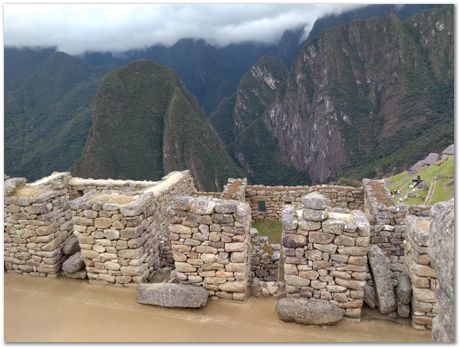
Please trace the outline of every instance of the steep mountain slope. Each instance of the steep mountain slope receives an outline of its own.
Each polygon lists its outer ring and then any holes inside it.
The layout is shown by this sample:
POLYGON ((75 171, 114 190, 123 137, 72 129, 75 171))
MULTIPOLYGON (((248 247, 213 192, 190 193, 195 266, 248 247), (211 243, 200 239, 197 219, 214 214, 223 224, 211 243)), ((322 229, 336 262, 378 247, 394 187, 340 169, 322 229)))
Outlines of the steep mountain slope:
MULTIPOLYGON (((439 45, 438 50, 453 50, 453 8, 447 8, 420 15, 404 24, 392 14, 386 19, 371 19, 363 21, 355 21, 344 27, 328 30, 301 51, 293 65, 284 95, 267 110, 264 123, 277 140, 281 152, 293 167, 299 170, 306 169, 315 183, 339 176, 345 171, 362 175, 375 175, 387 156, 392 156, 396 150, 402 151, 398 156, 380 170, 388 170, 389 165, 398 167, 413 161, 412 154, 405 147, 409 148, 422 137, 424 143, 434 148, 448 145, 453 139, 453 129, 448 125, 453 123, 453 103, 442 104, 437 96, 445 82, 437 78, 427 56, 427 49, 422 49, 418 36, 414 34, 414 24, 424 27, 435 24, 426 29, 437 38, 441 36, 446 38, 428 40, 426 46, 439 45), (436 16, 437 21, 427 21, 426 17, 436 16)), ((454 88, 452 83, 443 88, 441 97, 448 101, 454 88)))
POLYGON ((12 176, 26 176, 30 181, 46 175, 55 170, 68 170, 81 153, 90 125, 91 105, 101 77, 107 69, 95 68, 80 59, 52 50, 20 50, 10 49, 5 51, 5 173, 12 176))
POLYGON ((158 179, 166 173, 173 170, 190 169, 198 188, 202 190, 212 190, 221 189, 229 177, 240 177, 242 173, 229 156, 205 118, 196 100, 168 68, 142 59, 124 67, 113 71, 104 78, 96 98, 91 129, 84 152, 72 169, 72 174, 85 177, 102 178, 158 179))
POLYGON ((380 4, 378 5, 371 5, 358 8, 353 10, 347 11, 337 15, 327 15, 315 21, 306 41, 307 43, 319 37, 322 32, 330 28, 343 26, 356 19, 366 19, 374 17, 386 17, 392 13, 402 20, 405 20, 417 13, 425 10, 442 7, 442 4, 406 4, 402 6, 401 5, 385 4, 380 4))
POLYGON ((262 116, 267 107, 276 99, 277 94, 284 88, 288 72, 285 66, 279 59, 265 55, 242 77, 238 89, 232 96, 223 99, 216 112, 211 115, 210 122, 217 131, 232 156, 242 167, 253 182, 272 185, 304 183, 309 181, 307 175, 296 171, 283 163, 277 150, 274 138, 269 134, 264 126, 262 116))
MULTIPOLYGON (((279 159, 295 173, 307 172, 313 182, 324 182, 342 176, 362 177, 380 175, 395 168, 401 169, 410 164, 428 150, 440 150, 453 141, 453 7, 425 11, 403 23, 393 14, 384 19, 378 18, 355 21, 344 27, 326 30, 319 37, 303 47, 294 61, 285 85, 259 104, 261 109, 252 112, 255 118, 262 115, 257 132, 272 140, 273 147, 254 147, 247 150, 256 159, 260 153, 279 159)), ((223 101, 211 118, 212 124, 243 167, 247 169, 245 157, 238 158, 235 148, 236 141, 246 130, 237 127, 245 117, 247 106, 237 108, 238 102, 236 95, 223 101)), ((255 91, 246 89, 240 83, 238 100, 251 99, 255 91)))

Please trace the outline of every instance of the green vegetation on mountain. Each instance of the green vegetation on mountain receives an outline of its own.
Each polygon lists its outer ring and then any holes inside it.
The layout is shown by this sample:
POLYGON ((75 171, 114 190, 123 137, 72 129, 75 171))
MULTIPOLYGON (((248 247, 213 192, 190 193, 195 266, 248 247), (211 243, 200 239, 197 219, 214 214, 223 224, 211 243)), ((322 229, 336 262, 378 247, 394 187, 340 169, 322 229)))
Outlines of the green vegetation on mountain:
POLYGON ((220 103, 209 119, 225 146, 225 150, 207 125, 191 115, 202 114, 198 105, 183 88, 165 84, 163 89, 152 90, 148 83, 137 91, 134 80, 107 77, 115 87, 112 96, 99 97, 98 112, 122 112, 131 119, 138 117, 154 128, 148 131, 142 125, 126 124, 129 136, 122 141, 136 153, 120 163, 115 150, 93 147, 87 161, 94 155, 94 170, 109 177, 158 177, 172 168, 194 165, 204 187, 220 187, 227 172, 235 176, 246 176, 253 182, 273 185, 318 183, 345 178, 352 181, 364 177, 381 177, 388 173, 401 171, 431 151, 440 151, 454 141, 454 45, 453 6, 448 5, 401 20, 422 7, 418 5, 403 7, 387 18, 352 19, 379 16, 393 10, 387 5, 365 8, 318 20, 306 44, 299 50, 301 31, 286 32, 278 44, 242 43, 216 48, 200 40, 183 39, 171 47, 155 46, 142 50, 133 50, 120 55, 92 52, 79 59, 51 49, 25 49, 5 48, 5 173, 34 180, 56 170, 68 170, 83 152, 86 140, 105 138, 101 133, 112 127, 110 123, 91 128, 91 113, 97 118, 94 102, 102 77, 115 67, 142 57, 169 65, 209 113, 220 103), (144 158, 146 170, 134 167, 132 172, 125 167, 126 162, 133 165, 144 158), (126 85, 137 92, 118 95, 126 85), (149 118, 144 115, 152 104, 156 106, 149 118), (154 137, 139 143, 140 134, 154 137), (140 101, 128 107, 128 97, 140 101), (243 168, 243 173, 235 166, 234 161, 243 168), (205 149, 218 148, 217 153, 205 149), (226 150, 233 159, 223 155, 226 150), (169 109, 165 105, 174 100, 169 109), (270 54, 282 60, 271 57, 262 54, 270 54))
MULTIPOLYGON (((251 172, 248 158, 255 159, 273 158, 275 177, 279 174, 288 182, 286 174, 303 173, 301 178, 309 178, 317 184, 343 177, 354 179, 379 176, 397 170, 401 170, 414 163, 426 152, 441 150, 453 142, 453 105, 453 49, 454 45, 453 24, 453 6, 424 11, 403 22, 393 13, 387 17, 353 21, 345 26, 327 30, 303 47, 295 59, 288 75, 280 79, 279 88, 269 89, 263 79, 270 80, 276 69, 268 64, 256 87, 247 84, 247 75, 257 70, 257 63, 242 80, 234 98, 224 100, 211 118, 211 122, 230 150, 232 155, 254 180, 270 181, 266 178, 256 178, 256 171, 251 172), (261 119, 246 127, 245 119, 261 119), (280 162, 283 166, 282 171, 276 167, 280 162)), ((257 167, 266 170, 265 165, 257 167)))
POLYGON ((84 152, 72 169, 72 174, 83 177, 129 179, 141 180, 146 179, 157 180, 170 171, 189 169, 194 177, 197 187, 201 190, 219 190, 226 182, 228 177, 241 177, 242 173, 229 156, 205 118, 197 101, 185 88, 169 68, 144 60, 131 63, 125 67, 114 70, 104 78, 96 98, 92 120, 92 125, 84 152))
POLYGON ((19 68, 13 68, 15 63, 8 61, 22 55, 12 53, 6 56, 6 63, 9 67, 5 85, 5 173, 11 176, 24 176, 32 180, 48 175, 53 171, 63 171, 68 170, 81 153, 90 127, 92 102, 98 88, 98 84, 106 69, 95 68, 81 60, 65 54, 46 50, 40 54, 36 54, 37 61, 27 74, 18 73, 19 68))
POLYGON ((428 166, 416 173, 410 175, 407 170, 385 179, 385 184, 390 191, 394 191, 399 190, 400 194, 395 197, 405 197, 410 194, 402 203, 406 205, 418 205, 423 204, 432 205, 439 202, 448 200, 454 197, 455 190, 454 179, 454 175, 455 165, 454 158, 450 158, 428 166), (411 187, 412 183, 412 179, 416 178, 419 174, 425 184, 425 188, 421 189, 411 187), (431 193, 427 202, 427 197, 431 189, 431 193))
POLYGON ((286 185, 305 184, 309 182, 308 176, 289 167, 277 151, 277 145, 274 138, 265 127, 262 116, 267 107, 284 87, 288 72, 281 60, 268 56, 264 56, 242 77, 238 89, 232 96, 223 99, 215 113, 210 116, 210 122, 217 131, 232 156, 246 172, 251 182, 269 185, 285 184, 286 185))
POLYGON ((392 35, 401 37, 401 47, 410 52, 409 61, 402 67, 398 82, 401 86, 396 92, 405 98, 401 101, 401 114, 398 124, 394 125, 391 136, 376 142, 372 159, 367 159, 367 163, 360 163, 354 168, 348 171, 349 175, 356 177, 366 177, 380 176, 384 173, 394 170, 400 170, 420 159, 422 154, 432 151, 439 152, 454 141, 453 131, 454 127, 454 82, 453 65, 454 61, 453 44, 453 8, 448 7, 441 9, 424 11, 404 23, 400 23, 396 18, 392 19, 398 32, 392 35))

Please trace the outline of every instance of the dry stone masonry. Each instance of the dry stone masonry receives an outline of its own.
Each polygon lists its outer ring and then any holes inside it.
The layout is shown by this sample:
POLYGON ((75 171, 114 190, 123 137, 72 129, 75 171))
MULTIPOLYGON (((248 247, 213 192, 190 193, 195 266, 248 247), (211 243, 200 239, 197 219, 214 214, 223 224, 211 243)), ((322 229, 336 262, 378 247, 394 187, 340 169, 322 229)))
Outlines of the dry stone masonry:
POLYGON ((280 254, 281 244, 269 244, 267 236, 261 236, 256 228, 251 228, 251 243, 252 247, 251 260, 251 294, 256 297, 279 296, 283 293, 284 287, 284 282, 279 280, 280 254))
POLYGON ((119 180, 107 179, 87 179, 81 178, 73 177, 69 179, 68 184, 69 198, 72 200, 76 198, 80 197, 87 193, 91 191, 115 190, 126 191, 136 191, 145 189, 153 186, 158 184, 160 182, 150 181, 119 180))
POLYGON ((431 266, 431 261, 428 252, 428 241, 430 230, 430 219, 426 218, 409 215, 407 218, 407 233, 405 247, 406 265, 412 285, 412 326, 417 329, 422 329, 431 328, 433 317, 439 312, 435 296, 435 292, 437 281, 436 273, 431 266))
POLYGON ((331 204, 324 195, 316 193, 310 193, 302 198, 301 206, 296 210, 290 206, 283 210, 282 224, 283 228, 282 247, 284 258, 284 274, 287 296, 321 299, 333 302, 345 310, 345 316, 359 319, 363 303, 364 287, 367 270, 367 254, 369 242, 369 224, 362 212, 357 210, 349 212, 335 212, 328 208, 331 204))
POLYGON ((192 192, 193 184, 188 173, 174 172, 163 178, 161 183, 141 191, 112 190, 92 191, 70 202, 74 213, 73 221, 75 233, 78 238, 82 251, 82 255, 90 281, 127 286, 147 281, 152 274, 159 268, 163 261, 167 263, 172 263, 172 254, 167 226, 168 217, 167 208, 170 201, 175 194, 192 192))
POLYGON ((404 245, 404 241, 407 225, 406 215, 429 216, 429 206, 397 206, 388 190, 386 188, 383 180, 375 180, 363 179, 364 199, 364 211, 371 225, 370 243, 378 246, 388 258, 390 261, 390 269, 396 274, 403 272, 405 268, 404 245))
POLYGON ((363 188, 323 185, 317 186, 273 187, 247 184, 246 179, 230 179, 222 192, 197 192, 189 171, 170 173, 159 181, 101 180, 74 178, 68 173, 56 173, 30 184, 23 178, 4 178, 4 250, 6 271, 45 277, 63 276, 118 286, 141 286, 139 302, 176 307, 199 307, 205 305, 207 297, 243 301, 251 293, 256 296, 274 296, 283 298, 277 307, 278 316, 283 320, 307 323, 334 323, 342 317, 360 318, 363 302, 385 314, 412 317, 412 326, 418 329, 433 328, 433 339, 440 342, 453 342, 453 201, 443 203, 432 208, 425 206, 397 206, 381 180, 363 180, 363 188), (282 220, 281 244, 269 244, 267 238, 251 227, 252 219, 282 220), (158 272, 165 276, 161 277, 162 284, 145 284, 159 281, 158 272), (299 316, 298 308, 310 311, 299 316), (368 268, 368 262, 372 272, 372 280, 368 268))
POLYGON ((302 196, 312 192, 318 192, 329 198, 333 207, 338 207, 352 209, 362 209, 364 204, 363 199, 363 192, 362 188, 356 188, 344 186, 323 185, 311 186, 276 186, 252 185, 247 185, 246 190, 246 200, 250 203, 253 220, 265 219, 272 220, 280 220, 284 208, 288 205, 296 206, 300 204, 302 196))
POLYGON ((66 180, 69 176, 67 172, 49 177, 31 184, 26 184, 25 178, 13 178, 5 181, 5 203, 4 245, 5 267, 9 271, 43 277, 56 277, 60 272, 62 264, 66 257, 62 251, 65 242, 72 232, 71 212, 68 207, 67 185, 66 180))
POLYGON ((100 192, 90 192, 75 200, 71 204, 74 214, 73 221, 75 233, 78 238, 87 272, 90 282, 123 285, 136 284, 146 281, 151 273, 158 269, 160 264, 159 253, 159 236, 154 229, 153 222, 153 195, 129 193, 109 190, 100 192))
POLYGON ((220 196, 220 198, 227 199, 231 199, 240 201, 245 202, 246 200, 245 194, 246 194, 247 183, 247 179, 246 178, 242 179, 238 179, 230 178, 229 177, 228 182, 220 196))
POLYGON ((248 204, 232 200, 215 199, 203 197, 180 196, 175 201, 171 212, 172 220, 169 228, 172 247, 175 263, 176 276, 182 284, 191 284, 204 287, 212 297, 234 300, 245 300, 248 294, 251 250, 250 241, 250 226, 251 218, 250 209, 248 204))

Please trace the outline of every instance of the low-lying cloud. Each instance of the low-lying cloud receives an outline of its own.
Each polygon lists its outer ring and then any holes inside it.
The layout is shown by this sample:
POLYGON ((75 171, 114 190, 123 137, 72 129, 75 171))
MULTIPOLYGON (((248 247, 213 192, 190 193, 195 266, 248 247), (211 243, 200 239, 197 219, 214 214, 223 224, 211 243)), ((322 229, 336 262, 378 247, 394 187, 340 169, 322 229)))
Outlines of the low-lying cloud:
POLYGON ((56 47, 60 50, 70 54, 79 54, 85 51, 106 51, 119 52, 131 49, 138 49, 157 44, 169 46, 182 38, 203 39, 217 47, 245 41, 255 41, 265 43, 273 43, 279 40, 285 30, 303 27, 307 36, 316 19, 327 14, 336 14, 364 5, 354 4, 297 4, 293 5, 273 4, 6 4, 4 8, 4 41, 6 46, 29 47, 56 47))

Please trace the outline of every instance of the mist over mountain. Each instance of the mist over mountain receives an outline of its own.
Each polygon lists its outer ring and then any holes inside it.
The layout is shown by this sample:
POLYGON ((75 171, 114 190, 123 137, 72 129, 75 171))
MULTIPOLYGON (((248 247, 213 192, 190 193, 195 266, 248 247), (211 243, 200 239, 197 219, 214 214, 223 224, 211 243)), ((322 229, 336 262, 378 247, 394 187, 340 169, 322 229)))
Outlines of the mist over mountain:
MULTIPOLYGON (((230 98, 225 98, 211 117, 211 121, 235 159, 248 173, 253 180, 271 184, 271 178, 259 176, 266 171, 254 169, 263 167, 264 158, 273 158, 272 163, 278 163, 290 168, 289 174, 305 173, 303 179, 319 183, 350 175, 358 178, 375 176, 396 169, 400 169, 421 157, 424 152, 439 150, 453 142, 453 86, 454 39, 453 28, 453 6, 424 11, 403 22, 393 13, 387 17, 353 21, 345 26, 332 28, 321 33, 318 38, 305 45, 298 54, 287 77, 280 73, 280 63, 273 60, 268 64, 262 61, 253 66, 241 81, 236 93, 230 98)), ((271 168, 270 175, 276 172, 283 173, 286 169, 271 168)), ((280 174, 286 180, 288 175, 280 174)))
MULTIPOLYGON (((424 152, 436 150, 453 142, 453 11, 451 6, 429 5, 373 5, 317 19, 307 38, 302 25, 284 32, 276 42, 266 43, 246 41, 220 46, 198 39, 183 39, 170 46, 157 45, 115 53, 95 51, 73 56, 59 51, 55 48, 5 47, 5 171, 7 175, 26 176, 30 181, 56 170, 73 170, 85 175, 148 178, 156 177, 170 170, 194 165, 196 178, 201 188, 214 189, 221 186, 227 176, 247 176, 252 182, 276 185, 331 181, 341 176, 373 176, 409 165, 424 152), (120 148, 118 152, 148 164, 131 175, 108 157, 97 155, 97 148, 109 150, 115 142, 100 132, 102 115, 114 114, 120 120, 124 114, 100 104, 108 100, 107 85, 100 82, 139 59, 170 67, 173 75, 164 86, 176 85, 190 118, 175 117, 183 109, 174 103, 176 112, 169 114, 165 108, 156 116, 146 113, 141 124, 156 124, 157 133, 149 126, 139 130, 158 135, 165 144, 182 144, 177 153, 177 145, 150 149, 153 161, 144 161, 120 148), (197 158, 177 139, 199 137, 196 125, 200 125, 208 140, 203 151, 218 149, 216 157, 197 158), (203 163, 214 163, 212 172, 202 171, 203 163), (208 117, 219 138, 215 134, 203 117, 208 117), (164 122, 163 127, 151 118, 164 122)), ((148 92, 143 104, 151 106, 156 96, 148 92)), ((144 88, 154 90, 153 83, 143 81, 144 88)), ((123 110, 138 108, 126 101, 123 110)), ((155 89, 170 99, 174 95, 155 89)), ((137 79, 126 79, 134 85, 137 79)), ((199 146, 195 141, 186 146, 199 146)))

